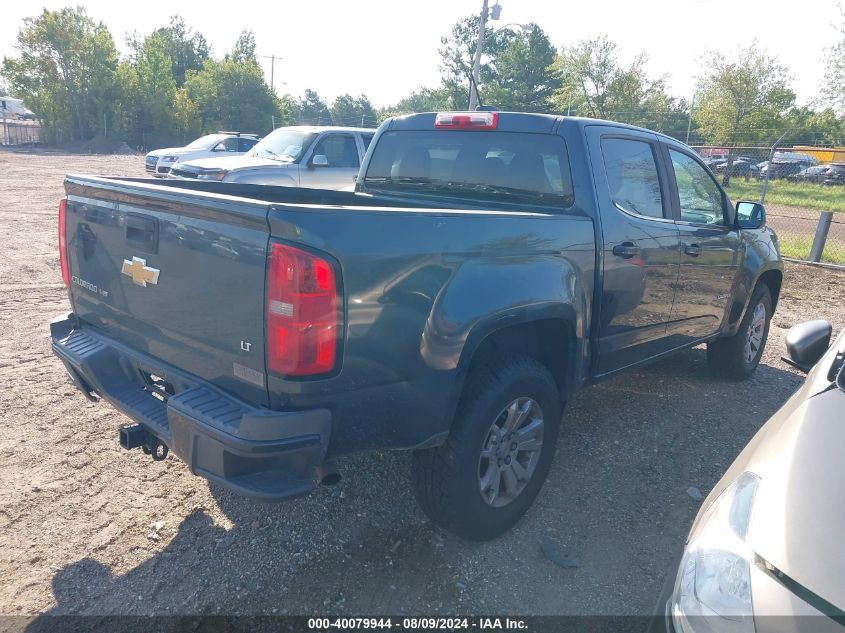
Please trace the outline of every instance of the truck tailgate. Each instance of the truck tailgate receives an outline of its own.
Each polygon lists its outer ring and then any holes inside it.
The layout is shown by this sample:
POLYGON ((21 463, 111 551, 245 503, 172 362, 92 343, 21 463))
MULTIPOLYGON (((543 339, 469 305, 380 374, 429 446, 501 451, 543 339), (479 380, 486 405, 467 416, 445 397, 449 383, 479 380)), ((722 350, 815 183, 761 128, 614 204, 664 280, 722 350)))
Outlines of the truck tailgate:
POLYGON ((68 176, 65 183, 67 195, 66 228, 72 304, 77 317, 118 341, 204 379, 256 405, 267 405, 264 359, 264 304, 269 204, 246 199, 94 177, 68 176))

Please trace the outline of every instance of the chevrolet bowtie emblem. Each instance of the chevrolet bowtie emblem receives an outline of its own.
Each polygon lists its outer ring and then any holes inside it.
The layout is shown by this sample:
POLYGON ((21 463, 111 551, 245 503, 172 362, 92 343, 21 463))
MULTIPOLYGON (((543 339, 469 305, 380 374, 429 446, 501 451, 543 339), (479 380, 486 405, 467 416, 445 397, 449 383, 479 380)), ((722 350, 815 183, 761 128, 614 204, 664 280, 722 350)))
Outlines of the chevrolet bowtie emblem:
POLYGON ((160 271, 161 270, 146 266, 146 260, 138 257, 133 257, 132 260, 124 260, 121 272, 125 275, 129 276, 135 284, 145 287, 149 284, 157 285, 160 271))

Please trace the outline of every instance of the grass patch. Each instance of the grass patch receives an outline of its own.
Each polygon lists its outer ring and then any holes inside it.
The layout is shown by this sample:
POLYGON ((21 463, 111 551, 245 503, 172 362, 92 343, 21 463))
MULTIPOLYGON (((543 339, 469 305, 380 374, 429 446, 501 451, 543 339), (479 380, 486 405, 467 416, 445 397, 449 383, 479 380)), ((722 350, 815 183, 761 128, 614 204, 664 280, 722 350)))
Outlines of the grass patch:
MULTIPOLYGON (((845 192, 841 186, 826 186, 809 183, 795 183, 778 179, 769 182, 765 204, 769 206, 789 206, 824 211, 845 212, 845 192)), ((746 182, 742 177, 732 177, 727 191, 732 200, 745 200, 758 201, 762 190, 763 182, 752 179, 746 182)))
MULTIPOLYGON (((808 260, 813 241, 813 235, 806 235, 790 234, 778 234, 781 256, 797 259, 808 260)), ((822 256, 821 261, 827 263, 845 265, 845 243, 836 240, 828 239, 825 246, 822 256)))

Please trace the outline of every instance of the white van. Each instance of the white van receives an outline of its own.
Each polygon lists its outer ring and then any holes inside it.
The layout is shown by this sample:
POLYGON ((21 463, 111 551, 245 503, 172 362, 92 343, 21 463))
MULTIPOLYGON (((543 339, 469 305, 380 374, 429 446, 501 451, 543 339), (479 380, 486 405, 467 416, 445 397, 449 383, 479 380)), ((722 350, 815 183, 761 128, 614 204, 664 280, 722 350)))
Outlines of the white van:
POLYGON ((34 113, 25 107, 22 100, 11 97, 5 96, 0 98, 0 117, 10 119, 34 120, 34 113))

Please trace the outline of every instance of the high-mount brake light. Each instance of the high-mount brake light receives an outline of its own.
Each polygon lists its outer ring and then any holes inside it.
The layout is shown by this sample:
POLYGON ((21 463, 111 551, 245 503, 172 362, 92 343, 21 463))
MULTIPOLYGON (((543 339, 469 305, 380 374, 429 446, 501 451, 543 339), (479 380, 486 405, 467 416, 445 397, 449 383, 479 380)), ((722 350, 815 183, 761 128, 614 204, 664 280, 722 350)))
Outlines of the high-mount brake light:
POLYGON ((65 285, 69 287, 70 279, 67 246, 66 216, 67 210, 67 197, 60 200, 58 211, 58 235, 59 255, 62 279, 65 285))
POLYGON ((436 115, 435 124, 435 129, 489 130, 496 130, 498 122, 498 112, 443 112, 436 115))
POLYGON ((304 376, 329 373, 335 368, 339 326, 337 287, 334 269, 329 262, 311 253, 285 244, 271 242, 266 292, 267 347, 266 356, 268 371, 287 376, 304 376))

